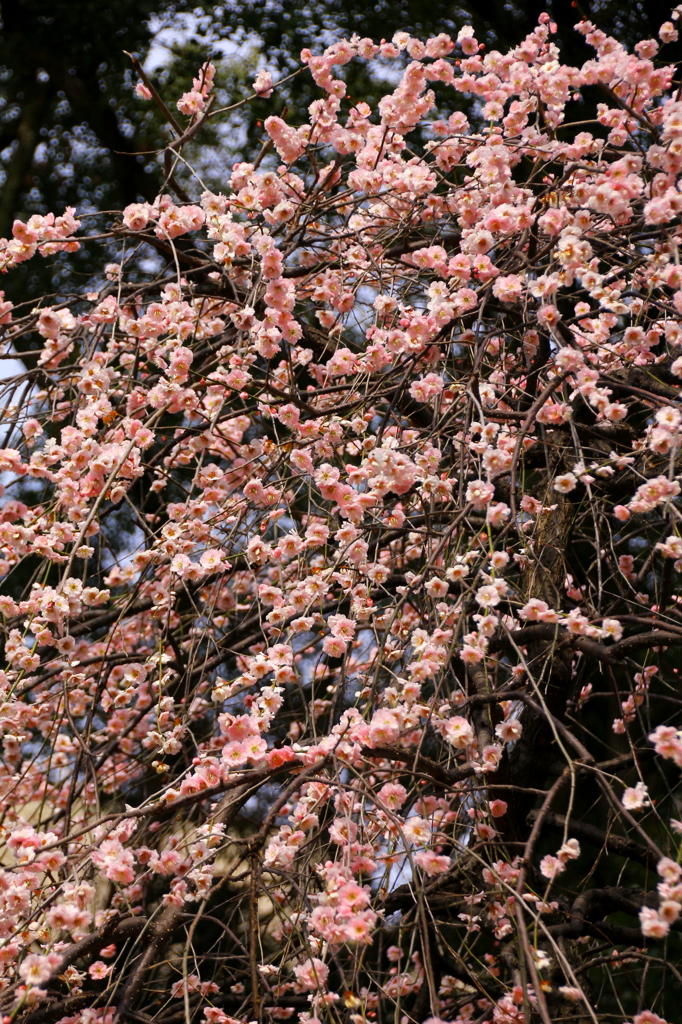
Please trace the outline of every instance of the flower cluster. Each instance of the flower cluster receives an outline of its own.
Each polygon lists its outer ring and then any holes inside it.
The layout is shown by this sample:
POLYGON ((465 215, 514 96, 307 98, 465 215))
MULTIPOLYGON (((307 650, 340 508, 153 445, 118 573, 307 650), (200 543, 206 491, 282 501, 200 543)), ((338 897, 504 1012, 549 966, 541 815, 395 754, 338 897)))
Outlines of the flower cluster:
MULTIPOLYGON (((577 25, 594 55, 580 67, 563 65, 548 15, 507 54, 485 49, 470 27, 422 41, 402 32, 380 43, 355 37, 301 57, 317 91, 304 125, 273 114, 263 122, 269 140, 258 157, 234 164, 223 193, 188 176, 186 188, 125 207, 106 233, 108 260, 98 289, 17 309, 0 293, 4 352, 34 360, 7 402, 0 508, 0 576, 4 666, 0 674, 0 1000, 9 1020, 94 1024, 181 1016, 221 1024, 263 1019, 333 1022, 344 1009, 353 1024, 387 1016, 459 1024, 568 1019, 572 1004, 613 1012, 583 981, 631 959, 642 1000, 664 990, 682 903, 673 774, 682 764, 679 686, 681 531, 682 233, 682 106, 657 40, 643 40, 632 53, 586 20, 577 25), (355 59, 396 71, 376 109, 347 97, 343 67, 355 59), (596 85, 603 95, 592 124, 574 106, 596 85), (594 882, 581 878, 586 849, 594 849, 594 882), (161 264, 150 274, 138 254, 151 251, 161 264)), ((81 246, 73 210, 14 223, 13 239, 0 241, 0 269, 81 246)), ((214 66, 205 63, 176 107, 191 121, 169 150, 177 153, 213 114, 214 66)), ((251 97, 267 98, 279 85, 261 68, 251 97)), ((626 1008, 637 1024, 663 1020, 634 1001, 626 1008)), ((662 46, 677 36, 673 21, 660 29, 662 46)))

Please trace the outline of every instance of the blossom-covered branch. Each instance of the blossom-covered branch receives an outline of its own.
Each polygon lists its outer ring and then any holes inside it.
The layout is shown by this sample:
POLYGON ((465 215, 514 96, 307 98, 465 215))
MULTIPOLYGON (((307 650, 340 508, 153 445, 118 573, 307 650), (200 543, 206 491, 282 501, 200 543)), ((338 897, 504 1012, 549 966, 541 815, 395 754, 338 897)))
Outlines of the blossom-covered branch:
POLYGON ((300 57, 319 91, 307 124, 292 126, 276 105, 279 84, 261 69, 252 96, 273 99, 261 153, 233 167, 223 193, 177 181, 185 146, 223 113, 211 104, 215 68, 206 63, 176 105, 144 75, 137 93, 159 105, 174 133, 163 155, 167 187, 153 203, 131 203, 99 237, 86 234, 75 210, 15 221, 12 239, 0 241, 0 268, 88 246, 102 255, 102 274, 79 295, 37 296, 32 310, 0 304, 3 355, 23 360, 27 372, 2 380, 7 428, 0 452, 0 609, 3 619, 0 916, 0 999, 6 1022, 83 1024, 269 1021, 530 1024, 532 1020, 658 1024, 675 1018, 669 992, 680 954, 679 771, 682 766, 678 649, 682 648, 680 456, 682 361, 682 100, 664 46, 677 38, 676 16, 631 53, 585 20, 576 27, 595 53, 581 68, 563 65, 548 16, 510 53, 485 52, 470 28, 422 41, 399 31, 390 42, 355 38, 300 57), (379 63, 394 84, 376 108, 347 96, 341 68, 351 60, 379 63), (597 122, 584 124, 573 115, 583 89, 600 90, 597 122))

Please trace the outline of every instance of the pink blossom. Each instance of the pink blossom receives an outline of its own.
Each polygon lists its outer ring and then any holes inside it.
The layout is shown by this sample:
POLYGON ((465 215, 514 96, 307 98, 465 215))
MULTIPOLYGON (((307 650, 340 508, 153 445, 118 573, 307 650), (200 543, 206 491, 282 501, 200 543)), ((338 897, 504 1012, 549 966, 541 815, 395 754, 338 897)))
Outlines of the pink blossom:
POLYGON ((495 729, 495 733, 500 739, 504 743, 517 741, 521 736, 523 731, 521 722, 515 718, 510 718, 503 722, 498 724, 495 729))
POLYGON ((481 510, 491 501, 494 494, 494 486, 481 480, 474 480, 468 484, 466 492, 466 499, 473 504, 474 508, 481 510))
POLYGON ((497 278, 493 286, 493 294, 502 301, 508 303, 512 303, 518 301, 521 296, 523 288, 523 281, 518 275, 512 274, 511 275, 503 276, 497 278))
POLYGON ((415 864, 419 867, 429 876, 443 873, 449 869, 451 861, 449 857, 437 854, 433 851, 428 850, 416 853, 414 857, 415 864))
POLYGON ((657 872, 666 882, 672 885, 677 884, 682 876, 682 869, 678 863, 664 856, 657 864, 657 872))
POLYGON ((338 636, 330 635, 323 640, 323 648, 324 652, 332 657, 342 657, 347 648, 347 641, 338 636))
POLYGON ((576 476, 571 472, 569 472, 556 477, 553 485, 554 489, 560 493, 565 494, 571 491, 576 487, 577 482, 576 476))
POLYGON ((267 118, 264 124, 266 130, 273 141, 281 158, 287 163, 294 163, 303 152, 303 147, 295 130, 291 128, 279 117, 272 116, 267 118))
POLYGON ((655 938, 663 938, 668 934, 670 927, 669 922, 660 917, 657 911, 646 906, 641 908, 639 915, 641 931, 646 937, 655 938))
POLYGON ((295 966, 294 971, 298 984, 310 991, 325 988, 329 973, 329 967, 316 957, 312 957, 295 966))
POLYGON ((444 733, 445 737, 451 745, 459 749, 464 749, 473 743, 474 737, 473 729, 468 721, 460 716, 453 716, 446 721, 444 727, 444 733))
POLYGON ((469 26, 464 26, 458 33, 457 41, 465 54, 472 54, 478 52, 479 45, 473 34, 473 29, 469 26))
POLYGON ((253 86, 254 91, 261 97, 266 98, 270 96, 272 92, 272 77, 269 71, 265 69, 260 69, 254 79, 253 86))
POLYGON ((103 961, 99 960, 92 963, 88 968, 88 972, 91 978, 97 980, 101 980, 107 977, 113 971, 113 965, 106 965, 103 961))
POLYGON ((634 787, 626 788, 623 794, 622 799, 623 806, 629 810, 639 810, 650 804, 646 787, 640 780, 634 787))
POLYGON ((126 207, 123 213, 123 222, 130 230, 139 231, 147 227, 150 215, 148 206, 144 203, 133 203, 126 207))
POLYGON ((540 871, 542 875, 552 881, 556 876, 564 870, 564 866, 560 860, 556 857, 551 855, 545 855, 540 862, 540 871))
POLYGON ((379 791, 377 796, 380 801, 392 810, 397 810, 402 806, 407 798, 407 792, 404 786, 394 783, 386 783, 379 791))
POLYGON ((394 743, 398 739, 400 732, 400 726, 395 714, 387 709, 380 709, 374 714, 370 723, 369 736, 369 746, 376 746, 394 743))

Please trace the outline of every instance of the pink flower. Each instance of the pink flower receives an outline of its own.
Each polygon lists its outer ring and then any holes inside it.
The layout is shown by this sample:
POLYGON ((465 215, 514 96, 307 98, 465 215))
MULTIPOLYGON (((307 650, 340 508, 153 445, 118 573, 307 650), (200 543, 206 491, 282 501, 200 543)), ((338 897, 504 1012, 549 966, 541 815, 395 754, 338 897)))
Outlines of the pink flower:
POLYGON ((392 810, 398 810, 404 803, 407 798, 407 790, 401 784, 393 783, 387 783, 377 792, 377 797, 380 802, 392 810))
POLYGON ((501 597, 499 590, 493 585, 485 585, 477 589, 475 596, 478 604, 485 608, 493 607, 499 604, 501 597))
POLYGON ((537 311, 537 320, 543 325, 551 328, 561 319, 561 315, 556 307, 552 305, 546 304, 537 311))
POLYGON ((668 1024, 665 1020, 656 1014, 649 1010, 645 1010, 633 1017, 633 1024, 668 1024))
POLYGON ((461 47, 464 53, 469 55, 477 53, 479 48, 479 44, 474 35, 474 29, 470 26, 463 26, 458 33, 457 41, 461 47))
POLYGON ((641 930, 644 935, 651 938, 663 938, 668 934, 670 927, 669 922, 661 918, 656 910, 648 907, 642 907, 639 914, 640 924, 641 930))
POLYGON ((278 768, 289 761, 295 759, 296 755, 294 750, 290 746, 286 746, 270 750, 267 757, 269 768, 278 768))
POLYGON ((540 862, 540 871, 542 875, 552 881, 556 876, 564 870, 564 865, 556 856, 550 855, 545 855, 540 862))
POLYGON ((498 744, 487 744, 482 750, 480 758, 480 770, 483 772, 496 771, 499 765, 502 755, 502 750, 498 744))
POLYGON ((521 507, 527 514, 536 514, 542 509, 542 503, 536 499, 529 495, 525 495, 521 501, 521 507))
POLYGON ((198 90, 192 90, 183 94, 181 98, 177 102, 177 108, 184 114, 191 116, 197 115, 204 109, 205 103, 204 96, 198 90))
POLYGON ((472 503, 475 509, 483 510, 487 504, 491 501, 494 495, 494 485, 478 479, 470 482, 467 487, 466 492, 466 500, 472 503))
POLYGON ((138 231, 144 230, 149 222, 149 206, 145 203, 133 203, 126 207, 122 217, 124 225, 131 230, 138 231))
POLYGON ((559 861, 563 864, 570 860, 577 859, 580 855, 580 847, 578 842, 576 839, 570 838, 561 847, 557 854, 559 861))
POLYGON ((658 910, 659 917, 664 921, 671 925, 677 920, 682 910, 682 906, 675 900, 663 900, 660 904, 658 910))
POLYGON ((436 577, 434 577, 426 583, 424 588, 429 595, 431 597, 437 600, 441 599, 447 595, 449 588, 447 582, 436 577))
POLYGON ((430 850, 417 852, 414 857, 415 864, 423 870, 429 876, 431 876, 445 872, 449 869, 451 861, 449 857, 443 855, 439 855, 430 850))
POLYGON ((395 713, 387 709, 380 709, 374 713, 371 720, 369 730, 369 745, 373 747, 376 746, 389 745, 396 742, 400 734, 400 726, 395 713))
POLYGON ((505 276, 501 276, 496 279, 493 285, 493 294, 502 301, 508 303, 512 303, 518 301, 522 294, 524 283, 521 277, 515 274, 505 276))
POLYGON ((303 152, 303 147, 295 130, 288 126, 280 117, 270 116, 265 120, 264 125, 266 131, 274 143, 278 153, 285 163, 294 163, 303 152))
POLYGON ((536 418, 539 423, 550 425, 558 425, 565 422, 570 418, 571 410, 569 404, 548 400, 538 412, 536 418))
MULTIPOLYGON (((649 793, 661 757, 682 770, 682 712, 656 695, 677 688, 674 620, 682 600, 674 585, 663 609, 648 577, 682 571, 682 539, 678 534, 682 408, 672 389, 653 395, 659 371, 682 380, 682 271, 674 245, 682 212, 682 103, 660 43, 675 40, 682 4, 659 34, 628 49, 585 20, 577 27, 595 53, 578 68, 565 65, 548 14, 509 53, 485 50, 468 25, 456 37, 329 40, 300 56, 315 89, 306 116, 289 125, 270 102, 272 74, 254 67, 253 93, 275 154, 234 163, 221 195, 206 191, 194 205, 171 179, 153 202, 132 202, 115 216, 93 276, 15 310, 0 291, 7 373, 5 448, 0 454, 0 575, 17 594, 0 596, 4 643, 0 800, 7 862, 0 871, 0 973, 16 1011, 45 999, 67 949, 87 939, 97 962, 65 974, 69 987, 105 989, 116 957, 123 987, 135 974, 121 941, 96 952, 109 919, 95 889, 112 888, 111 907, 147 920, 155 909, 206 901, 228 862, 275 910, 255 917, 254 970, 272 995, 272 1018, 314 1024, 347 1010, 350 1024, 371 1020, 382 994, 409 1011, 427 994, 426 965, 405 935, 383 963, 362 951, 372 943, 386 889, 410 863, 425 893, 453 868, 452 842, 464 824, 479 862, 457 895, 465 932, 489 931, 471 995, 446 974, 436 997, 448 1018, 518 1024, 538 1000, 498 945, 514 938, 514 888, 523 878, 522 855, 493 859, 512 805, 490 797, 522 786, 512 748, 529 730, 513 694, 550 669, 553 636, 578 671, 576 708, 600 707, 593 665, 601 647, 618 655, 626 627, 640 666, 618 673, 620 707, 591 717, 582 740, 596 757, 613 733, 638 744, 639 710, 659 712, 637 783, 622 789, 621 818, 659 829, 649 793), (540 578, 557 515, 587 488, 590 501, 574 503, 575 562, 591 544, 603 563, 608 605, 597 615, 597 569, 590 558, 560 574, 556 601, 540 578), (221 794, 242 788, 264 840, 260 875, 237 863, 247 850, 220 810, 221 794), (354 59, 382 61, 382 97, 375 105, 347 94, 344 67, 354 59), (581 89, 604 85, 596 126, 574 124, 581 89), (472 692, 484 678, 502 703, 478 709, 472 692), (79 732, 92 719, 93 772, 83 760, 79 732), (35 358, 27 375, 10 360, 20 348, 35 358), (163 266, 135 254, 151 240, 163 266), (54 833, 41 830, 34 804, 56 823, 54 833), (113 543, 131 514, 136 536, 113 543), (332 975, 353 991, 329 991, 332 975)), ((77 249, 75 211, 16 219, 0 245, 0 271, 77 249)), ((663 938, 682 921, 682 870, 672 845, 640 902, 640 944, 663 938)), ((543 887, 567 880, 567 906, 586 889, 585 872, 567 870, 581 850, 569 833, 553 855, 536 854, 543 887)), ((230 955, 230 936, 218 936, 214 950, 168 984, 171 998, 212 1001, 211 958, 230 955)), ((207 111, 215 70, 207 63, 177 102, 191 135, 207 111)), ((543 917, 561 908, 527 879, 518 896, 543 917)), ((83 1009, 83 1024, 112 1024, 113 1008, 83 1009)), ((205 1024, 239 1024, 222 1009, 208 1005, 205 1024)), ((226 999, 246 997, 244 980, 230 979, 226 999)), ((569 977, 558 995, 585 1001, 569 977)), ((551 955, 535 949, 537 968, 545 977, 551 955)), ((634 1024, 662 1024, 652 1011, 641 1011, 634 1024)), ((682 822, 666 817, 661 826, 679 837, 682 822)), ((540 749, 538 779, 552 752, 540 749)))
POLYGON ((203 568, 210 573, 222 571, 226 570, 230 568, 230 563, 224 560, 224 552, 219 549, 210 549, 201 554, 200 562, 203 568))
POLYGON ((374 912, 368 910, 358 914, 351 915, 343 926, 343 933, 346 941, 353 943, 361 943, 367 945, 371 944, 372 940, 372 932, 376 918, 374 912))
POLYGON ((496 528, 501 528, 511 515, 511 508, 505 503, 499 502, 490 504, 487 509, 486 516, 486 521, 492 526, 496 528))
POLYGON ((649 739, 654 745, 657 753, 666 758, 674 760, 682 768, 682 737, 678 731, 673 727, 669 726, 659 726, 649 735, 649 739))
POLYGON ((325 988, 329 975, 329 969, 327 965, 317 957, 313 957, 306 960, 302 963, 294 967, 294 972, 297 982, 305 989, 312 991, 325 988))
POLYGON ((88 968, 88 973, 93 980, 100 980, 105 978, 113 971, 113 965, 106 965, 103 961, 99 960, 92 963, 88 968))
POLYGON ((636 512, 650 512, 662 502, 676 496, 680 493, 680 485, 676 480, 670 481, 666 476, 658 476, 639 486, 634 497, 629 504, 630 510, 636 512))
POLYGON ((243 741, 242 748, 248 759, 254 764, 260 763, 267 755, 267 741, 261 736, 253 736, 243 741))
POLYGON ((331 635, 324 638, 322 646, 324 652, 331 657, 342 657, 347 648, 347 641, 337 636, 331 635))
POLYGON ((636 783, 635 787, 626 788, 623 794, 622 799, 623 806, 628 810, 639 810, 650 804, 646 785, 640 781, 636 783))
POLYGON ((657 872, 669 885, 676 885, 682 876, 682 869, 678 863, 668 858, 664 857, 657 863, 657 872))
POLYGON ((522 723, 516 718, 511 718, 498 724, 495 729, 495 733, 504 743, 517 741, 522 735, 522 723))
POLYGON ((55 969, 61 963, 61 958, 59 954, 55 952, 45 955, 30 953, 24 958, 19 968, 19 974, 23 981, 29 985, 39 986, 50 979, 55 969))
POLYGON ((537 598, 531 598, 519 611, 519 617, 531 621, 558 622, 559 615, 556 612, 548 607, 547 603, 537 598))
POLYGON ((343 615, 330 615, 327 621, 333 636, 348 641, 352 640, 355 634, 356 626, 355 621, 343 615))
POLYGON ((454 716, 446 721, 443 728, 446 740, 453 746, 458 749, 464 749, 472 744, 474 740, 474 735, 472 727, 468 721, 460 716, 454 716))
POLYGON ((571 491, 576 487, 577 479, 573 473, 568 472, 555 478, 553 486, 556 491, 563 494, 569 493, 571 491))
POLYGON ((272 77, 269 71, 265 69, 260 69, 257 74, 253 82, 253 90, 261 97, 266 98, 270 96, 272 92, 272 77))

